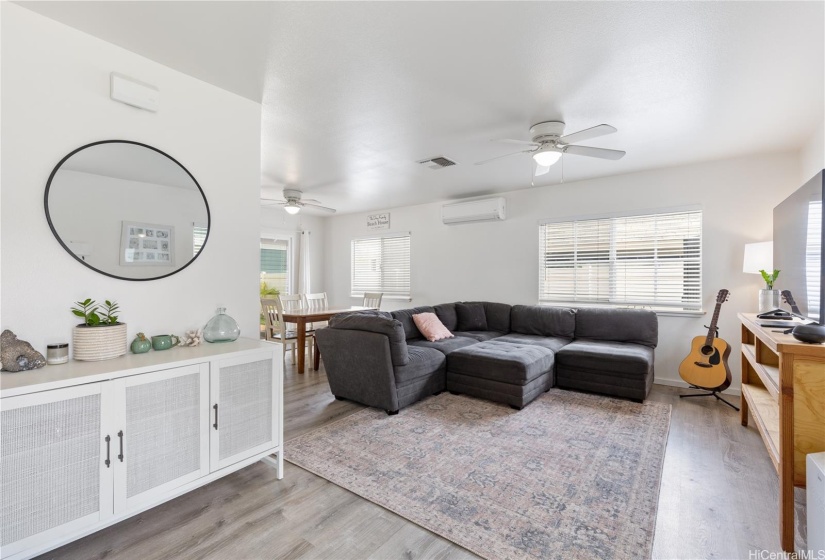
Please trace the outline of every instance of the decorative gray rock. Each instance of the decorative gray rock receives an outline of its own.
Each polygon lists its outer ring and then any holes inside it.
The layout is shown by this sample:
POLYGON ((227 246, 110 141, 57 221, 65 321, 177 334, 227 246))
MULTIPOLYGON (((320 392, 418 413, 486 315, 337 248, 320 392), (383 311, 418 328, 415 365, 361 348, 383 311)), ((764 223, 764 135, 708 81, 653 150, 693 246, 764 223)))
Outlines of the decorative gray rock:
POLYGON ((43 355, 35 350, 28 342, 19 340, 15 334, 9 330, 4 330, 0 336, 0 360, 4 371, 15 372, 40 368, 46 365, 46 361, 43 355))

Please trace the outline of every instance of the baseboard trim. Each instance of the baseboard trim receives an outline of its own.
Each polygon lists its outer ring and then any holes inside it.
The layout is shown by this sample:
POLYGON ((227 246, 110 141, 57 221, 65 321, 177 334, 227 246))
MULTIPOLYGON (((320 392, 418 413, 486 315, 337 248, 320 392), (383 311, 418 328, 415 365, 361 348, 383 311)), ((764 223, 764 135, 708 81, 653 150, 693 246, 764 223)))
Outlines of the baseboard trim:
MULTIPOLYGON (((685 388, 690 388, 689 384, 685 382, 680 380, 660 379, 654 379, 654 384, 676 387, 685 388)), ((728 394, 728 395, 741 397, 741 389, 729 388, 724 391, 720 394, 728 394)))

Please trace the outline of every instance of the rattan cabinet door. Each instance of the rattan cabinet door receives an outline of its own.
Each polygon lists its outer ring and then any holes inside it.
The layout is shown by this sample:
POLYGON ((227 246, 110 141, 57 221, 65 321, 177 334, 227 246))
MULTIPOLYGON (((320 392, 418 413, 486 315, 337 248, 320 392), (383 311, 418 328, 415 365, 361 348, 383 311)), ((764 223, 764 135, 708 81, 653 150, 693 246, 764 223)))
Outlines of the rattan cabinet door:
POLYGON ((109 404, 106 394, 109 387, 104 383, 92 383, 86 385, 5 398, 0 403, 0 538, 2 556, 7 557, 46 541, 55 540, 95 525, 112 516, 112 485, 111 440, 107 443, 106 408, 109 404))
POLYGON ((210 365, 212 415, 210 453, 210 470, 214 471, 275 447, 280 437, 279 391, 273 352, 268 351, 249 355, 239 358, 215 361, 210 365))
POLYGON ((208 362, 133 376, 113 381, 114 391, 116 426, 113 436, 113 457, 115 468, 114 502, 116 514, 124 513, 160 499, 173 489, 209 474, 209 389, 208 362))

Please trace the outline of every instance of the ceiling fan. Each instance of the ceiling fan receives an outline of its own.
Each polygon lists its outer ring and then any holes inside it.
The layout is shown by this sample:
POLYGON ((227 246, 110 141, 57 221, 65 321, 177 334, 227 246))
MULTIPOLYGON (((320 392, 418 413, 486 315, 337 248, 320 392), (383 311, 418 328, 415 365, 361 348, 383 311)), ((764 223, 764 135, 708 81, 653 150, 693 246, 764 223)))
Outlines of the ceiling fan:
POLYGON ((532 141, 509 139, 494 140, 498 142, 531 146, 531 148, 494 157, 475 163, 481 165, 502 158, 517 154, 526 153, 531 154, 536 164, 535 176, 543 175, 549 172, 551 166, 557 162, 564 154, 571 154, 613 160, 617 160, 626 155, 624 151, 576 145, 574 143, 617 132, 616 128, 606 124, 602 124, 563 136, 565 123, 558 121, 547 121, 533 125, 530 129, 532 141))
POLYGON ((307 207, 331 213, 336 213, 335 209, 327 207, 321 205, 320 201, 312 199, 303 199, 301 190, 292 188, 284 188, 283 193, 284 200, 279 200, 262 198, 262 204, 271 204, 283 206, 285 211, 290 214, 297 214, 302 208, 307 207))

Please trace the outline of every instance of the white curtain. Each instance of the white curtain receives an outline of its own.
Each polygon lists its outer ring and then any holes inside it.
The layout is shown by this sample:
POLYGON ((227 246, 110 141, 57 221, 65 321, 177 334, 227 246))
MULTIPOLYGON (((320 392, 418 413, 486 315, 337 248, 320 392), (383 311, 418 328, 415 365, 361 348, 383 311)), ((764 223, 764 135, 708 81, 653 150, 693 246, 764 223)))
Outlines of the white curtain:
POLYGON ((300 233, 297 268, 298 277, 297 284, 297 293, 311 293, 310 260, 310 247, 311 231, 301 231, 300 233))

